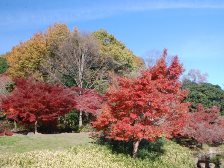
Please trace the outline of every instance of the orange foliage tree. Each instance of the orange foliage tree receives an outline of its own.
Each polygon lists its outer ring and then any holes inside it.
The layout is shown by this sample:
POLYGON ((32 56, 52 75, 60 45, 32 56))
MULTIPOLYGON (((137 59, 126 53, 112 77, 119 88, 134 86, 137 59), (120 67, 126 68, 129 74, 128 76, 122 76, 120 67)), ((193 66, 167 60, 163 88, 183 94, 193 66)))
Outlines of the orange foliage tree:
POLYGON ((183 100, 187 95, 187 91, 181 89, 182 83, 178 80, 183 71, 183 67, 179 62, 177 57, 174 57, 170 66, 167 66, 166 61, 167 52, 165 49, 161 58, 160 58, 155 66, 142 72, 140 76, 134 79, 126 78, 118 78, 116 84, 112 85, 106 95, 108 102, 103 111, 98 117, 96 121, 92 123, 94 128, 98 131, 101 132, 104 137, 115 140, 124 141, 133 141, 133 157, 136 157, 137 152, 140 141, 144 139, 152 142, 161 137, 171 138, 174 135, 178 134, 181 130, 184 124, 188 110, 189 103, 184 103, 183 100))
POLYGON ((36 78, 42 78, 42 72, 41 65, 45 60, 47 58, 54 55, 54 51, 58 48, 62 41, 68 36, 69 32, 69 31, 68 27, 64 24, 54 24, 53 26, 49 27, 47 31, 44 33, 39 33, 35 34, 32 38, 25 42, 21 43, 13 48, 6 56, 7 62, 8 60, 9 67, 8 71, 11 76, 18 77, 27 77, 31 75, 36 78))
POLYGON ((47 51, 45 38, 43 34, 39 33, 40 34, 35 34, 31 39, 14 47, 10 53, 6 55, 6 58, 9 64, 9 68, 8 71, 11 76, 23 76, 21 77, 32 75, 34 74, 37 75, 39 65, 43 59, 47 54, 47 51))

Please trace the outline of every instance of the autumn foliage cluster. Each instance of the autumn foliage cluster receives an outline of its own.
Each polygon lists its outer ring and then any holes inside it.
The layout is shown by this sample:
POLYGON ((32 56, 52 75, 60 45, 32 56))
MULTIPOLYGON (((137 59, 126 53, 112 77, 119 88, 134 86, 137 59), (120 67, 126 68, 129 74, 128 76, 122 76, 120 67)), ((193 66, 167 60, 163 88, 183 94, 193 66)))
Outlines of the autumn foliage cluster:
POLYGON ((63 115, 71 111, 74 107, 76 103, 74 100, 73 96, 68 89, 62 87, 57 85, 50 85, 40 82, 38 82, 32 79, 24 79, 20 78, 15 80, 16 87, 8 97, 3 99, 1 106, 8 118, 20 123, 33 124, 37 121, 38 122, 52 122, 58 119, 58 117, 63 115))
POLYGON ((108 100, 107 105, 104 110, 93 124, 93 126, 97 131, 101 131, 106 138, 125 141, 132 141, 138 144, 143 139, 150 141, 154 141, 161 137, 165 137, 170 138, 179 133, 183 127, 188 111, 189 103, 184 103, 183 101, 187 94, 187 91, 181 89, 181 85, 179 78, 183 71, 182 65, 179 62, 177 57, 173 58, 171 65, 167 66, 166 61, 166 49, 161 58, 153 68, 143 71, 140 76, 135 79, 123 78, 118 78, 116 83, 112 85, 106 95, 108 100))
POLYGON ((220 114, 220 110, 218 107, 214 106, 211 108, 204 108, 202 104, 198 104, 197 108, 194 112, 190 113, 189 112, 188 118, 186 122, 182 132, 181 135, 195 140, 199 143, 204 144, 213 144, 222 143, 224 140, 224 119, 220 114))
POLYGON ((7 61, 7 74, 12 77, 22 77, 29 78, 31 75, 34 79, 48 83, 59 83, 67 87, 76 87, 80 89, 86 89, 85 94, 88 95, 88 100, 83 100, 83 97, 87 98, 87 96, 81 95, 85 92, 78 92, 79 97, 76 109, 79 111, 79 127, 83 126, 84 117, 87 113, 94 113, 98 107, 93 107, 100 105, 96 105, 99 97, 94 93, 96 95, 95 99, 90 98, 93 94, 94 90, 89 90, 94 89, 101 93, 105 93, 108 87, 109 82, 109 74, 113 73, 118 74, 123 74, 138 68, 143 65, 143 61, 132 53, 125 45, 107 32, 103 30, 100 30, 93 33, 84 33, 75 28, 71 30, 64 24, 54 24, 45 31, 34 34, 30 39, 17 45, 9 52, 4 55, 4 60, 7 61), (84 103, 86 105, 80 105, 84 103))
POLYGON ((15 88, 7 97, 2 97, 1 108, 6 116, 10 119, 22 124, 34 125, 36 123, 42 123, 57 122, 58 118, 63 115, 72 111, 73 109, 82 110, 96 115, 97 110, 99 110, 101 104, 104 98, 92 90, 88 90, 75 87, 71 88, 67 88, 61 85, 49 84, 42 82, 37 81, 32 78, 24 79, 26 78, 18 78, 14 80, 15 84, 15 88), (83 94, 79 95, 80 91, 83 94))
POLYGON ((105 100, 104 96, 103 96, 96 91, 92 89, 85 89, 77 87, 72 87, 71 86, 70 91, 75 97, 76 105, 74 107, 78 110, 84 111, 92 114, 95 115, 101 110, 102 104, 103 104, 105 100))
MULTIPOLYGON (((79 125, 81 128, 83 116, 87 114, 94 116, 94 122, 88 121, 95 130, 97 135, 111 140, 133 142, 133 156, 135 157, 137 153, 139 144, 143 140, 153 142, 162 137, 170 139, 173 137, 186 137, 195 140, 199 143, 222 143, 224 140, 224 120, 220 113, 219 107, 204 108, 200 103, 196 108, 189 108, 192 104, 187 100, 194 100, 187 98, 189 91, 184 89, 180 78, 184 70, 177 57, 173 57, 169 65, 166 61, 167 55, 167 49, 164 50, 161 57, 154 66, 147 68, 143 67, 143 61, 137 57, 113 36, 102 30, 91 34, 92 35, 81 34, 76 30, 70 32, 66 25, 61 24, 57 24, 48 29, 45 33, 39 33, 35 35, 28 41, 20 44, 12 49, 5 57, 9 64, 9 68, 6 72, 8 65, 4 61, 4 73, 0 77, 0 112, 6 116, 8 120, 21 124, 34 127, 35 133, 37 130, 37 125, 43 123, 57 123, 58 119, 75 110, 79 115, 79 125), (128 73, 131 72, 141 72, 133 77, 128 73), (5 88, 10 81, 10 91, 5 88)), ((196 70, 190 71, 185 80, 198 86, 206 81, 203 74, 196 70)), ((6 129, 0 129, 0 133, 6 135, 6 129)))

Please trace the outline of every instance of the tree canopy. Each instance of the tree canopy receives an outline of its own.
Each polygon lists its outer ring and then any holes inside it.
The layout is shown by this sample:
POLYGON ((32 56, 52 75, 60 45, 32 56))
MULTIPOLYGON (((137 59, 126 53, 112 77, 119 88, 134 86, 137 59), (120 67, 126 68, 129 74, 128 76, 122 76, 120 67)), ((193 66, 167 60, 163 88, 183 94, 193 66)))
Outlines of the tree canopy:
POLYGON ((50 56, 53 55, 53 51, 55 51, 58 47, 61 42, 67 37, 69 30, 66 25, 62 24, 54 24, 53 26, 49 27, 47 31, 43 33, 37 33, 27 41, 23 42, 16 46, 7 54, 6 53, 6 58, 8 62, 10 67, 9 67, 8 71, 11 76, 18 77, 27 77, 32 75, 33 77, 38 78, 43 78, 43 75, 41 70, 41 66, 40 66, 43 61, 50 56))
POLYGON ((105 30, 101 29, 93 33, 94 36, 100 41, 101 47, 101 54, 105 57, 109 57, 114 59, 114 69, 115 71, 119 71, 121 72, 130 69, 134 69, 143 65, 144 64, 143 60, 139 57, 135 56, 132 51, 127 48, 123 43, 119 41, 111 34, 110 34, 105 30))
POLYGON ((191 108, 192 110, 196 109, 198 103, 202 104, 202 105, 207 108, 211 108, 212 106, 216 106, 220 107, 220 111, 223 115, 224 113, 224 91, 220 86, 211 84, 209 83, 204 83, 198 84, 194 82, 188 81, 190 80, 185 80, 183 83, 183 88, 189 90, 189 94, 186 99, 187 102, 191 102, 192 103, 191 108))
POLYGON ((6 59, 4 57, 0 56, 0 74, 1 74, 5 73, 8 68, 8 64, 6 59))
POLYGON ((58 85, 51 85, 41 82, 36 81, 30 78, 26 79, 19 78, 15 80, 16 87, 7 97, 3 97, 0 106, 3 110, 7 117, 8 118, 16 121, 23 124, 35 124, 35 132, 36 130, 36 126, 37 122, 52 122, 57 121, 58 117, 63 115, 69 112, 73 109, 76 104, 73 94, 71 94, 70 90, 58 85))
POLYGON ((220 110, 218 107, 214 106, 210 108, 204 108, 202 104, 198 104, 196 109, 193 113, 189 113, 189 115, 186 123, 185 124, 183 131, 182 130, 181 135, 195 140, 199 143, 204 144, 213 144, 222 143, 224 139, 224 117, 220 116, 220 110))
POLYGON ((140 76, 134 79, 122 77, 118 78, 116 83, 110 87, 109 91, 106 94, 108 103, 102 113, 93 124, 97 131, 103 131, 103 135, 107 138, 122 141, 133 141, 133 155, 135 157, 139 143, 143 139, 150 141, 154 141, 163 136, 169 138, 173 135, 177 134, 184 125, 185 117, 188 111, 188 107, 189 103, 182 103, 187 94, 187 91, 181 89, 181 83, 179 78, 183 71, 182 65, 179 62, 177 57, 173 58, 171 65, 167 67, 165 60, 167 54, 165 50, 161 58, 156 65, 149 69, 142 72, 140 76))

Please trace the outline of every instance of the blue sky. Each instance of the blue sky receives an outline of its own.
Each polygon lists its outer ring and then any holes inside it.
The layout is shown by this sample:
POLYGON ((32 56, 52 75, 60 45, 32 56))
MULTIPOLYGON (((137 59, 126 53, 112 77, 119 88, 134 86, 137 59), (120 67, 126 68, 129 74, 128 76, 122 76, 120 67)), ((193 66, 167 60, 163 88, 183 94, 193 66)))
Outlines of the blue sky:
POLYGON ((156 51, 160 51, 164 48, 167 48, 170 55, 178 55, 186 70, 193 69, 200 69, 203 73, 207 72, 209 76, 208 81, 214 84, 218 84, 223 87, 224 81, 224 65, 224 0, 131 0, 115 0, 111 1, 101 0, 32 0, 0 0, 0 54, 7 52, 15 45, 30 38, 35 32, 44 31, 51 25, 56 22, 66 23, 72 30, 75 25, 82 31, 92 32, 101 28, 105 29, 116 36, 120 40, 124 42, 135 54, 145 58, 156 51))

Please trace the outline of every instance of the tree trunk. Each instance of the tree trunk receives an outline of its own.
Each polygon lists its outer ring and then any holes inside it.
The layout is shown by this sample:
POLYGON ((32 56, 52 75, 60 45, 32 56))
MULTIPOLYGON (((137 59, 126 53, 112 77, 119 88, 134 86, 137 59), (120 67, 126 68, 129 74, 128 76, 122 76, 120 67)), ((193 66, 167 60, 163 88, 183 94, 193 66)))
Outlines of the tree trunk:
MULTIPOLYGON (((78 80, 79 82, 78 87, 83 88, 83 75, 84 67, 85 59, 85 55, 83 54, 81 54, 80 61, 79 61, 78 76, 78 80)), ((79 113, 79 127, 80 129, 83 124, 82 117, 82 115, 83 113, 81 109, 79 113)), ((81 90, 79 94, 82 95, 83 93, 82 94, 81 90)))
POLYGON ((82 119, 82 115, 83 113, 80 109, 79 116, 79 128, 81 128, 83 124, 82 119))
POLYGON ((206 149, 206 144, 202 143, 201 144, 201 149, 206 149))
POLYGON ((37 125, 38 123, 39 122, 35 121, 34 128, 34 134, 37 134, 38 133, 37 129, 37 125))
POLYGON ((17 131, 17 124, 15 120, 14 121, 14 131, 17 131))
POLYGON ((133 144, 133 150, 132 157, 135 158, 136 158, 139 145, 140 141, 138 140, 139 141, 134 141, 133 144))
POLYGON ((210 168, 209 161, 208 159, 205 163, 205 168, 210 168))

